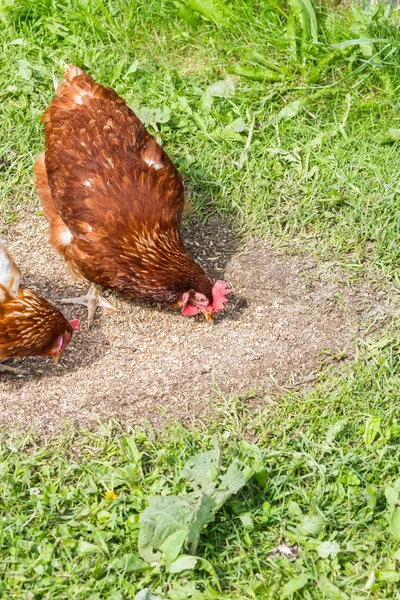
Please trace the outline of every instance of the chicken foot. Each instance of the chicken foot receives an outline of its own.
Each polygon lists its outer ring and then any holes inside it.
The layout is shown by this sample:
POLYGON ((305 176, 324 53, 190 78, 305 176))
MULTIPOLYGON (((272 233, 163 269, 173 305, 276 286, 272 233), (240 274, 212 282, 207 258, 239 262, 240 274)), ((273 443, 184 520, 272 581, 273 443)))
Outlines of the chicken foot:
POLYGON ((74 298, 65 298, 60 300, 60 304, 76 304, 86 306, 88 310, 88 328, 92 327, 94 321, 96 310, 99 307, 107 309, 116 311, 117 309, 103 297, 100 294, 100 288, 97 284, 92 284, 89 289, 88 293, 86 295, 74 298))
POLYGON ((3 363, 10 359, 4 359, 0 361, 0 373, 4 372, 5 373, 10 373, 16 375, 16 376, 21 377, 25 375, 24 371, 18 368, 6 366, 3 363))

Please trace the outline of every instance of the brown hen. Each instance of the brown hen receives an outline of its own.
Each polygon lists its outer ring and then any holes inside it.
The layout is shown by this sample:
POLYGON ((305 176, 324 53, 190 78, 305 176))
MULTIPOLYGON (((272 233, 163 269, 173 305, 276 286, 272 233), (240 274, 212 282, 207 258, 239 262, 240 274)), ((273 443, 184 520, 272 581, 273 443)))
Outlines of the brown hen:
POLYGON ((192 258, 184 247, 180 229, 185 199, 181 176, 167 155, 147 131, 137 116, 112 89, 103 87, 77 67, 67 66, 63 79, 57 88, 57 94, 43 116, 45 135, 45 153, 38 158, 34 167, 35 185, 49 223, 50 243, 64 257, 71 272, 94 283, 87 296, 63 301, 87 305, 89 312, 89 326, 93 323, 96 306, 113 307, 99 295, 99 286, 116 290, 129 297, 143 298, 180 309, 184 315, 194 315, 201 311, 211 321, 215 311, 223 309, 227 290, 224 281, 214 282, 192 258))
MULTIPOLYGON (((77 329, 78 321, 74 320, 68 322, 61 312, 31 289, 20 287, 20 272, 6 248, 4 241, 0 241, 0 363, 9 358, 28 356, 52 356, 56 365, 70 341, 73 331, 77 329)), ((0 371, 20 373, 20 371, 0 364, 0 371)))

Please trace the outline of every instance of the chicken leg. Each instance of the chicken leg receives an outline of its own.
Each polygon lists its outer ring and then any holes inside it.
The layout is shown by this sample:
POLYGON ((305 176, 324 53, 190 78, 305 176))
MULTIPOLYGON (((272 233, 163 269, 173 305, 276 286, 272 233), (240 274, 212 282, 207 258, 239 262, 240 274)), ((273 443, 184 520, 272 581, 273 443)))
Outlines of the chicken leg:
POLYGON ((3 373, 8 373, 13 374, 19 377, 23 377, 25 374, 23 370, 14 367, 10 367, 3 364, 5 362, 10 359, 8 359, 7 358, 0 361, 0 373, 5 372, 3 373))
POLYGON ((86 295, 74 298, 69 298, 61 299, 60 302, 62 304, 76 304, 86 306, 88 310, 88 328, 92 327, 94 321, 96 309, 99 307, 107 309, 116 311, 117 309, 110 303, 104 298, 100 294, 100 287, 95 284, 92 284, 89 289, 88 293, 86 295))

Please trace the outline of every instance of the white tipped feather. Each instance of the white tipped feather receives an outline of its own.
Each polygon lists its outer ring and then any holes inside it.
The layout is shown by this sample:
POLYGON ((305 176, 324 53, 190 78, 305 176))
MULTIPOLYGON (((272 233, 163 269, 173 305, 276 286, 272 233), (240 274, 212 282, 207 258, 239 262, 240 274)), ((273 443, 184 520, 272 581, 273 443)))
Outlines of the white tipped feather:
MULTIPOLYGON (((14 262, 11 256, 7 250, 5 240, 0 240, 0 283, 13 297, 18 292, 20 281, 20 271, 14 262)), ((2 295, 0 292, 0 301, 3 301, 2 295)))

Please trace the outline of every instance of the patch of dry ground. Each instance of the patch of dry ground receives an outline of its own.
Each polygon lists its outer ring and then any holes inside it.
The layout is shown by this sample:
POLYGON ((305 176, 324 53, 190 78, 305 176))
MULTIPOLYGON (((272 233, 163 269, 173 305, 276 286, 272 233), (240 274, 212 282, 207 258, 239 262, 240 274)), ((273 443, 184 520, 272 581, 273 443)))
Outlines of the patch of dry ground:
MULTIPOLYGON (((79 425, 88 424, 96 418, 116 417, 130 423, 146 418, 155 424, 161 423, 164 415, 182 418, 199 415, 210 408, 207 398, 215 397, 215 385, 224 393, 245 392, 250 386, 257 385, 261 394, 284 382, 305 380, 320 364, 326 349, 334 353, 346 352, 357 335, 359 324, 374 304, 373 292, 360 293, 336 282, 310 258, 283 255, 271 250, 266 243, 250 244, 239 250, 239 243, 227 226, 214 218, 205 225, 193 218, 186 233, 187 243, 194 255, 215 277, 226 279, 234 292, 225 312, 219 314, 211 326, 200 317, 186 318, 178 313, 112 294, 111 300, 120 312, 98 313, 93 330, 85 331, 86 312, 82 307, 63 307, 67 316, 82 319, 83 330, 75 336, 60 365, 56 367, 48 359, 32 358, 15 362, 27 372, 22 380, 9 375, 0 375, 0 426, 9 429, 25 429, 33 425, 41 432, 50 434, 62 429, 66 421, 79 425)), ((57 298, 82 294, 88 287, 85 283, 72 281, 64 264, 47 243, 47 227, 43 217, 29 214, 12 226, 7 233, 11 250, 24 275, 24 283, 57 304, 57 298)))

